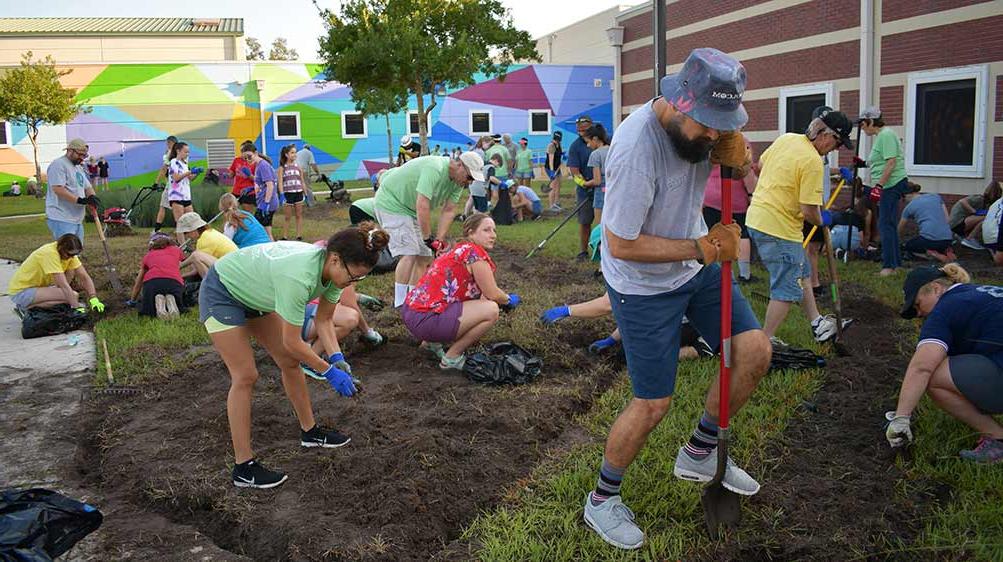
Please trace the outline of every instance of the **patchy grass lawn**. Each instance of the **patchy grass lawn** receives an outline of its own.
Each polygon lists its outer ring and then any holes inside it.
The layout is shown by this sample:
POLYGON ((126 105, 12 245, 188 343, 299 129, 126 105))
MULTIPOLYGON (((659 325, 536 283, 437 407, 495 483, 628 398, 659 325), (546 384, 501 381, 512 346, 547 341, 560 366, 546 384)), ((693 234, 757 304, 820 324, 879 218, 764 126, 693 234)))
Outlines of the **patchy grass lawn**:
POLYGON ((0 217, 4 217, 31 214, 44 213, 45 199, 32 197, 33 196, 23 195, 19 197, 6 197, 0 198, 0 217))

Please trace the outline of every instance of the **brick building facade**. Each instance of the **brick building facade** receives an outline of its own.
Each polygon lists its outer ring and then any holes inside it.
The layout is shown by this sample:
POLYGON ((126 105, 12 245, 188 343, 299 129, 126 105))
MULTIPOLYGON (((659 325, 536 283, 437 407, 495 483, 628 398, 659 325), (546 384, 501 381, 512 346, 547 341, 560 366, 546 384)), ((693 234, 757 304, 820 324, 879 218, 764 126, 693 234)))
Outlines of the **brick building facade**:
MULTIPOLYGON (((677 72, 691 49, 703 46, 719 48, 741 60, 749 73, 745 103, 751 119, 745 129, 758 155, 782 132, 803 130, 813 108, 824 103, 856 117, 861 106, 879 105, 887 123, 904 142, 908 175, 928 191, 957 195, 980 192, 992 178, 1003 179, 1003 32, 1003 2, 994 0, 666 0, 666 32, 667 73, 677 72)), ((654 21, 650 1, 618 15, 615 22, 625 30, 619 77, 623 116, 655 96, 652 30, 654 21)), ((863 137, 861 154, 866 159, 871 144, 863 137)), ((843 150, 838 160, 847 162, 852 154, 843 150)))

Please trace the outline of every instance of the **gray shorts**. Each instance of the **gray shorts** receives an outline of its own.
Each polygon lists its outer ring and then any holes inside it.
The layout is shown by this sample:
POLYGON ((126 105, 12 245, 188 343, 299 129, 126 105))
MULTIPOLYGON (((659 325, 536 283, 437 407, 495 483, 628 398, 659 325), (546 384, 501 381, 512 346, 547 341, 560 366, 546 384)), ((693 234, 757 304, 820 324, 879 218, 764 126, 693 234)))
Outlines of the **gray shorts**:
POLYGON ((171 205, 168 199, 169 193, 169 189, 165 187, 161 192, 160 207, 170 210, 171 209, 171 205))
POLYGON ((977 354, 964 354, 948 357, 950 371, 952 380, 963 396, 971 402, 984 413, 994 415, 1003 413, 1003 368, 986 356, 977 354))
POLYGON ((30 287, 10 296, 11 301, 17 308, 23 312, 27 310, 34 301, 37 290, 35 287, 30 287))
POLYGON ((199 293, 199 304, 200 322, 204 324, 210 334, 245 325, 248 319, 262 318, 267 313, 251 309, 236 299, 223 284, 214 266, 208 271, 200 286, 199 293))
POLYGON ((386 212, 375 208, 377 219, 381 226, 390 236, 388 248, 393 257, 406 256, 412 256, 433 257, 433 252, 424 242, 416 218, 386 212))

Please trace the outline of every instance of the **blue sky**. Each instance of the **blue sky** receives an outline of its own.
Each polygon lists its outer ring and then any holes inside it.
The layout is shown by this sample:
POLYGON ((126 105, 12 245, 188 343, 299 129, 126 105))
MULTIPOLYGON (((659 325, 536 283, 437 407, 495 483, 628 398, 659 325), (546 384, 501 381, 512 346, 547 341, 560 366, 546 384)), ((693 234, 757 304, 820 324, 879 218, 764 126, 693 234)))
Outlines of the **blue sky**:
MULTIPOLYGON (((290 47, 297 49, 302 60, 316 60, 317 37, 323 33, 323 26, 311 0, 172 0, 157 2, 129 0, 105 0, 92 4, 78 0, 49 0, 39 3, 10 0, 0 0, 0 13, 5 17, 71 17, 75 16, 106 17, 244 17, 245 35, 255 37, 262 43, 267 56, 268 47, 275 37, 285 37, 290 47)), ((527 31, 535 38, 618 4, 638 4, 640 0, 621 2, 613 0, 510 0, 504 2, 511 10, 517 26, 527 31)), ((339 3, 335 0, 317 0, 321 7, 335 9, 339 3)))

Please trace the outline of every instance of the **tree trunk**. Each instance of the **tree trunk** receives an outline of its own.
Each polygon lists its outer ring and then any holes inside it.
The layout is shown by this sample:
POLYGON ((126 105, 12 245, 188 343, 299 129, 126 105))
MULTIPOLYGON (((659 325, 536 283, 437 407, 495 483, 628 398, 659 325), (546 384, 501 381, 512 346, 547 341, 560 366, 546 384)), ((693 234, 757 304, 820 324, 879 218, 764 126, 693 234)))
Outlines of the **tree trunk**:
MULTIPOLYGON (((431 92, 430 93, 431 104, 426 108, 425 108, 423 113, 421 113, 419 121, 424 128, 428 130, 429 117, 432 111, 436 106, 437 103, 436 98, 436 89, 434 84, 431 92)), ((425 153, 429 152, 426 149, 425 153)), ((425 145, 425 142, 422 143, 425 145)))
POLYGON ((390 113, 385 114, 386 124, 386 128, 388 148, 388 163, 390 167, 394 166, 394 158, 393 145, 391 133, 390 113))
MULTIPOLYGON (((33 156, 35 168, 35 176, 39 189, 42 185, 42 179, 38 154, 37 135, 38 137, 39 132, 37 127, 29 126, 28 128, 29 138, 33 147, 33 156)), ((48 178, 46 178, 47 183, 48 178)))
POLYGON ((415 86, 415 93, 418 106, 417 111, 419 119, 419 136, 421 147, 420 155, 428 155, 427 140, 427 123, 423 96, 424 94, 420 81, 418 81, 415 86))

